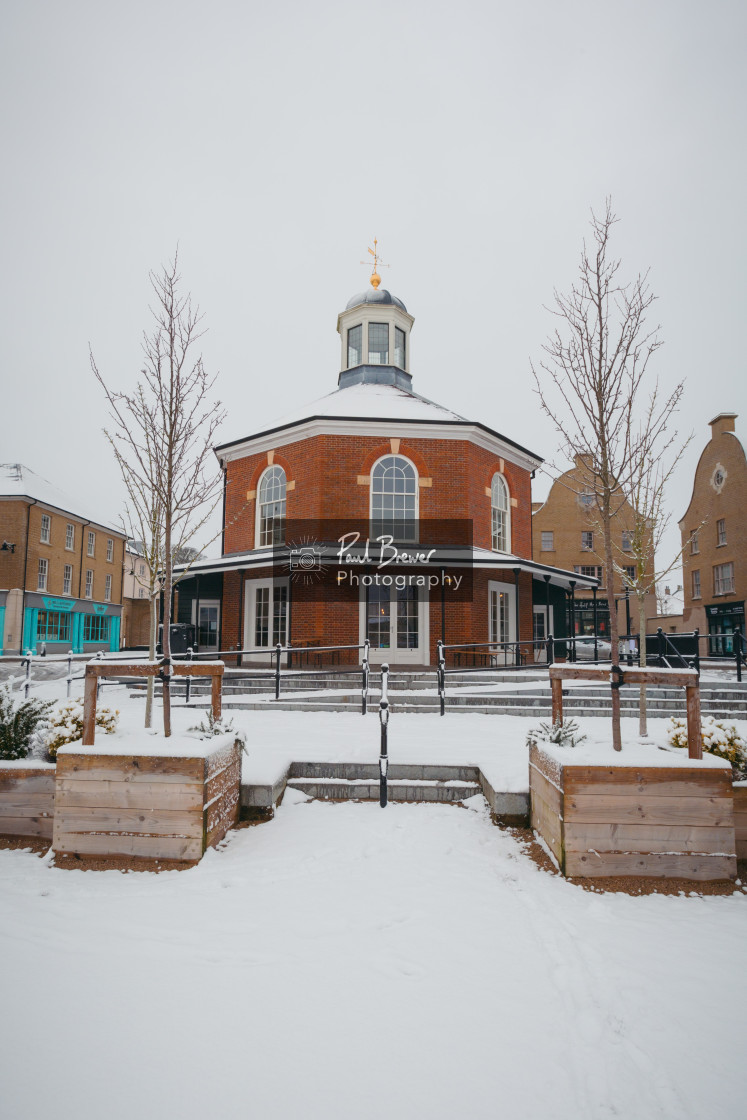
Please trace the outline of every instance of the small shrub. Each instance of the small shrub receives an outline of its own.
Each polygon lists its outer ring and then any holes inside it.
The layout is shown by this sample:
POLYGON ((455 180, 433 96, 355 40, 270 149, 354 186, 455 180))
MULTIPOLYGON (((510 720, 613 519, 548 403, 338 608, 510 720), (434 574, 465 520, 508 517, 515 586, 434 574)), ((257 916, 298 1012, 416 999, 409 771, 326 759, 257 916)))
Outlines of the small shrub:
MULTIPOLYGON (((706 716, 701 719, 701 730, 703 749, 730 762, 737 778, 741 779, 747 776, 747 742, 739 735, 735 724, 717 720, 713 717, 706 716)), ((685 719, 672 717, 667 728, 667 738, 670 745, 679 748, 688 748, 687 732, 687 723, 685 719)))
MULTIPOLYGON (((84 708, 82 700, 71 699, 61 703, 51 716, 45 736, 45 746, 50 760, 56 760, 57 752, 62 745, 81 739, 83 732, 84 708)), ((100 705, 97 709, 95 723, 97 728, 108 734, 115 733, 120 712, 100 705)))
POLYGON ((565 747, 575 747, 586 739, 586 735, 581 733, 578 725, 574 720, 570 719, 563 722, 558 720, 551 725, 547 723, 540 723, 539 727, 529 731, 526 742, 528 746, 535 745, 539 742, 546 742, 565 747))
POLYGON ((0 759, 7 760, 23 759, 29 754, 35 737, 39 735, 47 725, 48 713, 53 703, 35 698, 16 702, 12 692, 12 679, 0 686, 0 759))
POLYGON ((212 709, 208 709, 203 720, 199 724, 189 728, 189 730, 197 732, 203 737, 219 736, 232 733, 240 737, 242 736, 235 731, 232 718, 221 715, 217 720, 213 715, 212 709))

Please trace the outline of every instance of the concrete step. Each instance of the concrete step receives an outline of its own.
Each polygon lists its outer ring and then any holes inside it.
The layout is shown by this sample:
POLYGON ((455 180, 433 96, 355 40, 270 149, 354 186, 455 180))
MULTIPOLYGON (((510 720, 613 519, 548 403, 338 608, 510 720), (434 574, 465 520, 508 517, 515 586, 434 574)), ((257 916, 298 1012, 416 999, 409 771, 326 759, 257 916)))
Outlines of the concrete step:
MULTIPOLYGON (((392 801, 415 802, 458 802, 481 793, 480 784, 460 781, 435 781, 399 779, 389 778, 387 782, 388 799, 392 801)), ((315 799, 332 800, 379 800, 380 786, 378 778, 373 782, 362 779, 347 779, 289 778, 287 784, 315 799)))

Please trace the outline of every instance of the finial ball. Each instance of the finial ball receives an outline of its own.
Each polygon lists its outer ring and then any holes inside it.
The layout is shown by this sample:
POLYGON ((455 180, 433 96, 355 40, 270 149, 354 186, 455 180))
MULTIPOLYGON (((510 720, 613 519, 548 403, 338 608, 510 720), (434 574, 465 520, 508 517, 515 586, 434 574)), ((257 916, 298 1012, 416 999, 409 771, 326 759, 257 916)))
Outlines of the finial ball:
POLYGON ((381 282, 381 277, 375 270, 370 277, 370 282, 374 289, 378 289, 381 282))

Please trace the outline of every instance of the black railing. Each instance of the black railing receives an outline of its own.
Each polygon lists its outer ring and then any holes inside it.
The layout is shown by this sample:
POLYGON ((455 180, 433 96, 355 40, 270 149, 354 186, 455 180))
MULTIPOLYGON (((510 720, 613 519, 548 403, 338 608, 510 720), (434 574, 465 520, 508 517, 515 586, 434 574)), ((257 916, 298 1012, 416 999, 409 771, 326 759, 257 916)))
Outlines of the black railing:
POLYGON ((381 669, 381 693, 379 705, 380 733, 380 753, 379 760, 380 782, 380 805, 383 809, 387 805, 388 793, 388 724, 389 718, 388 683, 389 666, 384 662, 381 669))
MULTIPOLYGON (((246 650, 236 649, 195 653, 190 647, 184 655, 175 655, 174 660, 197 660, 202 659, 215 660, 225 658, 262 657, 269 661, 268 667, 274 682, 275 700, 279 700, 281 695, 281 682, 285 679, 304 679, 310 671, 301 669, 295 670, 290 668, 291 657, 298 656, 302 661, 305 654, 341 653, 345 651, 363 651, 363 656, 360 662, 347 669, 335 669, 325 668, 324 673, 336 676, 360 676, 361 686, 361 714, 367 714, 370 673, 370 643, 367 638, 361 645, 333 645, 283 646, 280 642, 271 648, 246 650), (284 668, 281 661, 285 656, 288 663, 284 668)), ((188 703, 191 695, 191 677, 186 677, 185 696, 188 703)))

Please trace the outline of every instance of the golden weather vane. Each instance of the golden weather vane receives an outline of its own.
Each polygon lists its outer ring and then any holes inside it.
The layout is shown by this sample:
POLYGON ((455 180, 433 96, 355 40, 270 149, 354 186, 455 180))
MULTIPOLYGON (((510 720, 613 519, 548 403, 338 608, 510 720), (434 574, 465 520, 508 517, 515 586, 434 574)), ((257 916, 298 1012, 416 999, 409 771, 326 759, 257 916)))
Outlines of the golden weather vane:
MULTIPOLYGON (((368 252, 374 259, 372 273, 370 279, 370 284, 377 290, 381 282, 381 278, 378 272, 378 267, 388 267, 390 266, 381 261, 377 251, 378 241, 374 237, 374 249, 368 247, 368 252)), ((361 265, 371 263, 366 261, 360 261, 361 265)))

